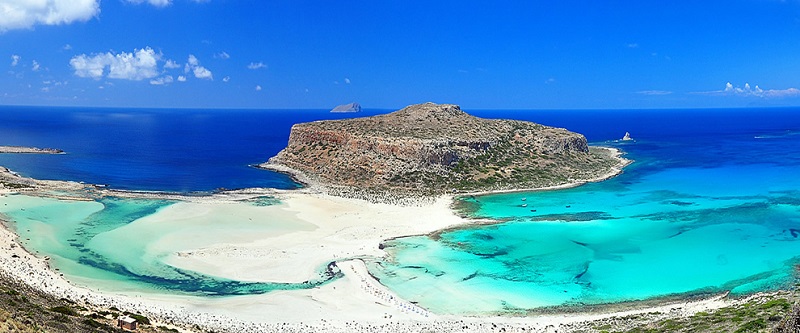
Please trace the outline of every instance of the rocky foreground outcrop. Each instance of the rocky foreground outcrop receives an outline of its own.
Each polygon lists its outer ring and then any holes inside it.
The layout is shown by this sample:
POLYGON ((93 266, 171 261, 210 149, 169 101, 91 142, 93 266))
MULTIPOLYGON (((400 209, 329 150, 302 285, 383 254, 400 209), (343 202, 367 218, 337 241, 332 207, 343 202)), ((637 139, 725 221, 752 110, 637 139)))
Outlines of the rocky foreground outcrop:
POLYGON ((262 166, 268 168, 299 171, 311 181, 337 193, 379 193, 386 192, 430 195, 454 191, 495 190, 544 187, 592 179, 609 172, 620 162, 605 150, 590 149, 583 135, 526 121, 485 119, 472 116, 462 111, 457 105, 425 103, 411 106, 383 115, 343 120, 320 121, 297 124, 292 127, 288 146, 262 166))

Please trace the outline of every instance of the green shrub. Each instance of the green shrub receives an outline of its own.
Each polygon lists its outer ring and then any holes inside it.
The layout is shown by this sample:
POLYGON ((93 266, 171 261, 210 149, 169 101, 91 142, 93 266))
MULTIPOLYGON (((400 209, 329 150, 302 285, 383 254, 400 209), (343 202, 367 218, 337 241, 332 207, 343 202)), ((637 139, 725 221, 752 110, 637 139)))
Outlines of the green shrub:
POLYGON ((48 309, 52 312, 54 312, 70 316, 77 316, 78 314, 76 311, 71 308, 67 306, 58 306, 48 309))

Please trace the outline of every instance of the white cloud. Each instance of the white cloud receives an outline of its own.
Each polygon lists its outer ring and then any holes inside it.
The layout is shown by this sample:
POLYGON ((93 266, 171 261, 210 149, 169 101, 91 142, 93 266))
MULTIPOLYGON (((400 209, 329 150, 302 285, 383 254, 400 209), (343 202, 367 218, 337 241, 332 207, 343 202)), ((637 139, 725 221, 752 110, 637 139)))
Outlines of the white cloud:
POLYGON ((180 82, 184 82, 186 81, 186 77, 181 75, 182 76, 178 76, 177 81, 180 82))
POLYGON ((163 85, 168 84, 173 82, 173 77, 169 75, 165 76, 150 80, 150 84, 153 85, 163 85))
POLYGON ((546 80, 545 79, 545 84, 551 84, 556 82, 556 79, 551 77, 546 80))
POLYGON ((213 76, 211 71, 204 67, 200 65, 199 60, 193 55, 189 55, 187 62, 184 69, 185 73, 192 72, 196 78, 213 80, 213 76))
MULTIPOLYGON (((187 61, 187 66, 197 66, 199 65, 199 61, 195 56, 190 54, 187 61)), ((188 70, 187 71, 188 73, 188 70)))
POLYGON ((145 3, 145 2, 157 7, 164 7, 169 6, 172 2, 172 0, 127 0, 127 2, 137 4, 145 3))
POLYGON ((765 90, 756 85, 754 88, 749 85, 749 83, 745 83, 744 87, 738 87, 728 82, 723 90, 700 92, 695 92, 694 94, 722 96, 735 96, 750 97, 773 98, 795 97, 800 96, 800 89, 795 88, 779 89, 773 89, 765 90))
POLYGON ((637 48, 639 47, 638 43, 630 43, 626 45, 628 48, 637 48))
POLYGON ((251 62, 247 67, 248 69, 255 70, 263 68, 267 68, 268 66, 261 62, 255 63, 251 62))
POLYGON ((652 96, 667 95, 674 93, 672 91, 658 90, 647 90, 643 91, 640 91, 636 93, 639 94, 652 96))
POLYGON ((230 55, 224 51, 220 53, 215 55, 214 57, 216 58, 225 59, 230 59, 230 55))
POLYGON ((115 79, 138 80, 148 79, 156 77, 158 74, 157 62, 161 59, 161 54, 157 54, 153 49, 147 47, 143 49, 136 50, 132 53, 123 53, 113 54, 109 52, 100 54, 94 54, 90 56, 83 54, 74 57, 70 60, 70 64, 77 76, 87 78, 99 79, 105 76, 115 79), (105 69, 108 68, 107 75, 105 69))
POLYGON ((12 59, 11 66, 13 67, 17 66, 21 58, 19 55, 12 55, 11 58, 12 59))
POLYGON ((167 60, 163 67, 166 69, 173 69, 182 67, 179 64, 172 60, 167 60))
POLYGON ((38 71, 40 68, 40 64, 35 60, 33 60, 32 63, 32 68, 30 68, 34 71, 38 71))
POLYGON ((262 89, 263 88, 259 85, 256 85, 255 88, 256 91, 261 91, 262 89))
POLYGON ((231 78, 229 77, 231 76, 225 76, 222 80, 222 81, 227 83, 228 82, 229 82, 231 78))
POLYGON ((46 85, 50 85, 57 86, 65 85, 69 82, 67 81, 57 81, 45 80, 47 81, 42 81, 42 84, 46 85))
POLYGON ((62 48, 62 50, 72 50, 72 46, 69 44, 65 44, 62 48))
POLYGON ((203 79, 213 79, 213 77, 212 72, 205 68, 201 66, 194 68, 193 72, 196 78, 203 79))
POLYGON ((346 84, 351 84, 351 80, 349 78, 345 78, 344 81, 346 84))
POLYGON ((2 0, 0 4, 0 33, 14 29, 23 29, 30 28, 37 24, 52 25, 67 24, 77 21, 85 21, 98 15, 100 11, 100 0, 2 0))

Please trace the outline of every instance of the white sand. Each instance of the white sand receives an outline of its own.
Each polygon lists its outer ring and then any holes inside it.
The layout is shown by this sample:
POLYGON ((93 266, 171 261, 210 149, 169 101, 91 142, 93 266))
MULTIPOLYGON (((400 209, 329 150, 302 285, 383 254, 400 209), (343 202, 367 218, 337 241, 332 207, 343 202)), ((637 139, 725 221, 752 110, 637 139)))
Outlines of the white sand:
POLYGON ((615 313, 540 315, 528 317, 472 317, 438 316, 403 300, 369 276, 363 262, 353 258, 384 255, 377 245, 388 238, 429 233, 440 229, 477 222, 458 218, 449 207, 453 199, 445 195, 429 205, 404 207, 329 196, 308 191, 288 191, 280 194, 282 205, 258 207, 232 202, 225 196, 176 204, 121 228, 134 234, 165 223, 176 224, 172 231, 153 240, 152 251, 173 253, 165 261, 171 265, 212 275, 247 281, 298 282, 311 278, 327 263, 336 260, 345 277, 314 289, 273 292, 261 295, 211 298, 144 293, 113 294, 72 285, 48 267, 45 260, 29 254, 18 245, 15 235, 5 228, 0 228, 0 267, 6 274, 43 291, 80 302, 88 306, 115 307, 145 315, 160 322, 189 326, 197 325, 210 330, 232 332, 404 332, 427 330, 439 332, 490 332, 504 328, 508 331, 544 332, 577 330, 594 325, 586 320, 603 320, 614 322, 616 317, 657 312, 656 318, 682 316, 735 303, 723 297, 691 302, 683 302, 615 313), (184 240, 174 237, 193 222, 210 227, 220 215, 238 219, 276 219, 275 229, 257 234, 218 234, 216 238, 200 235, 202 239, 184 240))
MULTIPOLYGON (((431 205, 419 207, 403 207, 315 194, 290 192, 282 195, 282 205, 259 208, 263 211, 271 211, 279 219, 289 220, 294 219, 310 224, 314 228, 277 234, 272 237, 241 243, 221 242, 199 250, 178 252, 166 260, 170 265, 222 277, 250 281, 289 282, 302 282, 312 277, 328 262, 356 256, 384 256, 378 245, 381 241, 397 236, 424 234, 467 222, 456 216, 448 209, 452 199, 443 196, 431 205)), ((166 210, 153 216, 157 223, 183 218, 184 209, 166 210)), ((196 208, 186 207, 197 212, 196 208)))
MULTIPOLYGON (((118 308, 143 314, 164 323, 195 325, 219 331, 256 332, 302 331, 307 332, 336 332, 411 331, 425 328, 443 332, 490 331, 493 323, 510 331, 526 328, 544 332, 560 327, 559 331, 586 327, 585 321, 639 313, 660 312, 667 316, 682 316, 730 304, 729 300, 718 298, 697 302, 673 304, 619 313, 591 314, 570 314, 524 317, 470 317, 438 316, 401 299, 369 276, 361 260, 341 260, 339 266, 345 276, 319 288, 236 297, 207 298, 156 294, 112 294, 73 286, 47 267, 46 262, 27 253, 16 243, 14 234, 3 228, 0 232, 0 268, 28 284, 49 293, 93 305, 118 308)), ((224 238, 231 243, 217 243, 205 248, 186 251, 169 259, 175 265, 221 276, 256 281, 295 281, 305 279, 318 271, 319 267, 333 260, 357 256, 382 256, 378 246, 383 239, 404 235, 420 234, 470 222, 454 215, 449 208, 450 198, 442 197, 433 204, 420 207, 401 207, 301 192, 291 192, 284 195, 284 204, 270 207, 315 227, 283 230, 268 238, 259 240, 224 238)), ((183 203, 173 210, 166 210, 130 225, 162 222, 184 218, 190 210, 196 218, 238 205, 227 203, 183 203)))

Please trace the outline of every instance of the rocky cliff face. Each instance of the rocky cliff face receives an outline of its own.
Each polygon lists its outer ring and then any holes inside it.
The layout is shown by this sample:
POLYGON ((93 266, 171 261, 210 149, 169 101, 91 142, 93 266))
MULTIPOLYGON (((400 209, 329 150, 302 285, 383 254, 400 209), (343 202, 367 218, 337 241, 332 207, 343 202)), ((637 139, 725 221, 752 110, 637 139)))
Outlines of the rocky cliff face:
POLYGON ((455 105, 425 103, 408 107, 386 115, 333 121, 321 121, 297 124, 292 127, 288 146, 269 161, 267 165, 283 165, 302 172, 308 177, 324 186, 342 186, 368 191, 392 190, 434 194, 454 190, 476 190, 547 186, 565 182, 606 170, 607 159, 590 152, 585 136, 565 130, 522 121, 481 119, 467 114, 455 105))

